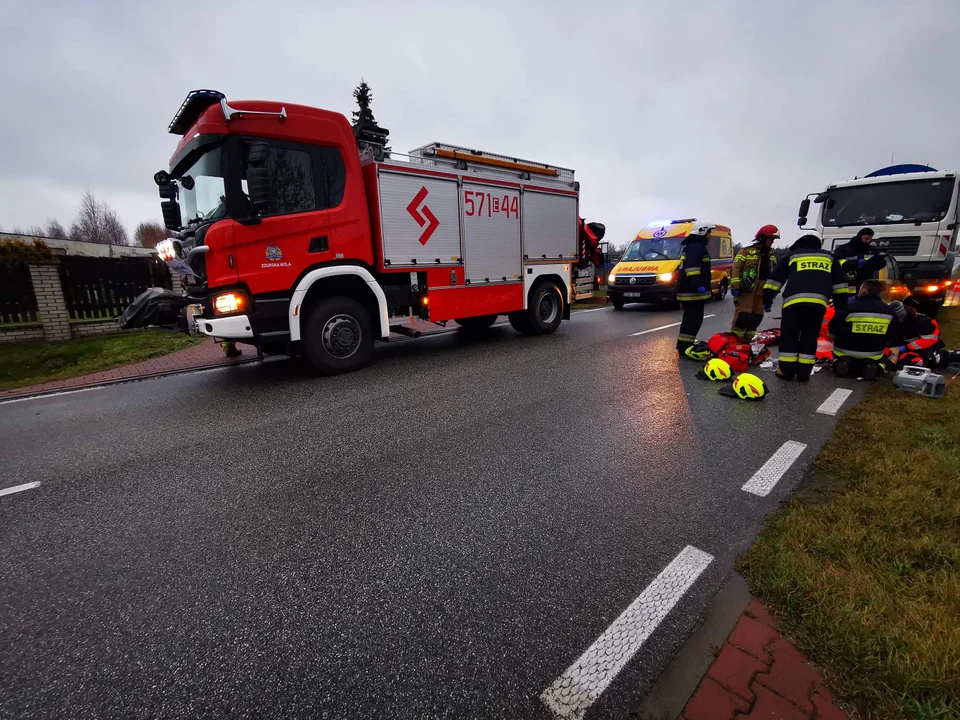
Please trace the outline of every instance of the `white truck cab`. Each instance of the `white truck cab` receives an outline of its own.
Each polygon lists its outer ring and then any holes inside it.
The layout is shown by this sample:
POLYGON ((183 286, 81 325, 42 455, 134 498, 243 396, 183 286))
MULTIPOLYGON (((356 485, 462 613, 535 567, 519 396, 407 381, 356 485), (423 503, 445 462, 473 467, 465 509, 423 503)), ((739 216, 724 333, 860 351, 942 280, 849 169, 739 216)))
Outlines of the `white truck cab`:
POLYGON ((872 245, 879 252, 895 257, 903 274, 903 279, 917 299, 932 309, 940 306, 954 283, 954 269, 957 258, 958 210, 959 174, 955 172, 943 172, 927 166, 903 164, 883 168, 861 178, 830 184, 823 192, 811 194, 801 203, 798 224, 803 229, 814 229, 823 239, 823 249, 832 250, 847 242, 863 227, 871 227, 875 233, 872 245), (814 228, 805 228, 812 199, 819 207, 814 228))

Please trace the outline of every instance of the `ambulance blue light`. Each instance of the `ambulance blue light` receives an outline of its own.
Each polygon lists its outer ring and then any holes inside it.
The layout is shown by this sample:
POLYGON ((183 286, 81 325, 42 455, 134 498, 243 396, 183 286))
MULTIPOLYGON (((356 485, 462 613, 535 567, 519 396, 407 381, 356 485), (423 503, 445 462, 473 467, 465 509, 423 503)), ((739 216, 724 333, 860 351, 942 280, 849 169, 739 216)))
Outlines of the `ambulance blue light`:
POLYGON ((648 228, 656 228, 668 226, 672 224, 672 220, 656 220, 648 223, 648 228))

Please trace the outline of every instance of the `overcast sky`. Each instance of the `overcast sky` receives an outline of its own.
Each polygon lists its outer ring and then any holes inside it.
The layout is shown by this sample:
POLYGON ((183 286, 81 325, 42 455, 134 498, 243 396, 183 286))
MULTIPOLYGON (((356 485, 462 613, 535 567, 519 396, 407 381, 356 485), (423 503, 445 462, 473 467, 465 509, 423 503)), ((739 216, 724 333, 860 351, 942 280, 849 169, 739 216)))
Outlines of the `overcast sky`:
POLYGON ((571 167, 581 184, 581 213, 607 225, 609 241, 623 243, 654 218, 697 216, 732 226, 735 240, 748 241, 761 224, 775 222, 786 238, 796 238, 796 207, 806 194, 889 164, 893 152, 898 162, 923 162, 941 169, 960 169, 960 82, 960 0, 835 0, 831 2, 710 1, 610 2, 359 2, 146 2, 108 0, 92 3, 11 1, 0 16, 3 45, 0 184, 0 227, 30 226, 54 217, 69 227, 84 188, 116 208, 130 232, 140 220, 161 218, 152 172, 166 167, 177 140, 165 128, 189 89, 218 88, 232 100, 265 99, 312 105, 348 113, 353 109, 352 89, 363 76, 374 89, 374 111, 397 152, 440 141, 571 167))

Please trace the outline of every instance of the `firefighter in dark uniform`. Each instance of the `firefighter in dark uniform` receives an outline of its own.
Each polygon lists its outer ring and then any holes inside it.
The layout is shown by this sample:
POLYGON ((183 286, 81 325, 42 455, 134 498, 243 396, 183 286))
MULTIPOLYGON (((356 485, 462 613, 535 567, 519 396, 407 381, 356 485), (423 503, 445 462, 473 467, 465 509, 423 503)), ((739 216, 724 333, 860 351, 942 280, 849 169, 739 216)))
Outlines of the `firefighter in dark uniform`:
POLYGON ((873 273, 883 269, 886 264, 886 257, 878 253, 871 244, 874 237, 874 231, 870 228, 861 228, 852 239, 834 250, 835 259, 839 262, 848 279, 848 294, 852 297, 856 295, 862 282, 870 277, 873 273))
POLYGON ((751 341, 764 316, 763 297, 763 286, 775 267, 776 261, 771 249, 775 240, 780 238, 779 229, 774 225, 768 224, 759 229, 751 246, 740 251, 735 257, 730 285, 735 307, 735 312, 731 332, 747 342, 751 341))
POLYGON ((683 309, 683 314, 676 346, 681 356, 693 346, 703 321, 705 303, 712 298, 711 277, 711 262, 707 247, 709 235, 716 225, 712 223, 694 222, 692 229, 682 241, 683 249, 680 258, 680 275, 677 287, 677 298, 683 309))
POLYGON ((782 379, 808 381, 815 363, 821 325, 831 294, 838 311, 846 307, 848 297, 846 277, 831 253, 823 250, 821 238, 815 235, 804 235, 793 244, 787 257, 778 264, 764 286, 763 293, 764 310, 768 313, 776 296, 783 290, 783 307, 779 348, 779 367, 776 374, 782 379))
POLYGON ((856 300, 850 302, 846 309, 838 309, 829 326, 829 332, 834 341, 834 372, 839 377, 863 377, 868 380, 876 377, 880 372, 880 365, 886 348, 892 339, 898 336, 899 332, 896 310, 882 300, 880 296, 884 288, 883 283, 877 280, 869 279, 863 282, 856 300))

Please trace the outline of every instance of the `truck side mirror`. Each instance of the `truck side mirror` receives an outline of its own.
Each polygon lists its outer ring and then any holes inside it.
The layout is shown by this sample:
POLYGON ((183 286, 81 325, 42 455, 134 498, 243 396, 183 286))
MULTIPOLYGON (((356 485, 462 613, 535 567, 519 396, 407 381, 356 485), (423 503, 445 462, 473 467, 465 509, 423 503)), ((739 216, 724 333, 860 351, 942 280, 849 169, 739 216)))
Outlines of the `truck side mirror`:
POLYGON ((265 142, 252 142, 249 147, 246 172, 247 186, 250 203, 254 211, 261 213, 269 208, 272 203, 272 194, 268 172, 266 164, 269 153, 269 145, 265 142))
POLYGON ((181 230, 181 212, 179 202, 175 199, 161 201, 161 207, 165 228, 172 231, 177 231, 181 230))
POLYGON ((806 197, 801 203, 798 214, 799 217, 804 218, 804 222, 809 213, 810 203, 810 199, 806 197))

